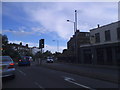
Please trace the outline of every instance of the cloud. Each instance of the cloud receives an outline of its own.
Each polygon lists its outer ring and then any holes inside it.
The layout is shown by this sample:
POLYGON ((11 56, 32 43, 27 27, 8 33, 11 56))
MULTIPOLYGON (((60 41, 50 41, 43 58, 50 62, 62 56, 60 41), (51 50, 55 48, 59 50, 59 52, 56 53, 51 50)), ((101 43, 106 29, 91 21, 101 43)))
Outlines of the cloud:
POLYGON ((17 30, 10 29, 8 30, 2 30, 3 33, 9 32, 15 35, 22 36, 20 35, 24 36, 29 35, 35 35, 33 34, 37 35, 41 35, 41 34, 46 32, 47 30, 45 28, 41 27, 31 27, 28 31, 28 28, 24 26, 19 27, 17 30))
POLYGON ((28 35, 32 35, 34 33, 32 32, 28 32, 24 30, 2 30, 3 33, 9 32, 15 34, 16 35, 20 35, 18 36, 25 35, 23 36, 28 35))
POLYGON ((47 29, 43 27, 32 27, 31 30, 33 33, 38 33, 42 34, 47 32, 47 29))
POLYGON ((0 34, 2 34, 2 30, 0 30, 0 34))
MULTIPOLYGON (((69 3, 37 3, 36 7, 34 2, 32 5, 23 6, 26 13, 29 17, 29 18, 33 18, 30 20, 33 22, 37 22, 45 28, 46 29, 42 31, 45 32, 45 31, 50 32, 56 32, 60 37, 64 39, 68 39, 73 33, 73 25, 66 22, 67 19, 73 20, 74 22, 74 11, 75 9, 78 10, 78 28, 82 31, 89 31, 91 27, 92 28, 95 27, 98 23, 102 24, 107 23, 111 23, 113 21, 117 20, 118 16, 117 15, 117 3, 99 3, 93 3, 89 2, 83 3, 71 3, 67 2, 69 3)), ((41 31, 38 29, 36 29, 36 31, 41 31)))
MULTIPOLYGON (((52 53, 57 52, 58 52, 57 50, 57 46, 53 46, 46 44, 44 49, 45 51, 48 50, 52 52, 52 53)), ((67 48, 64 46, 59 46, 59 52, 60 52, 64 51, 62 50, 67 48)))
POLYGON ((100 24, 101 25, 110 23, 114 21, 117 21, 118 17, 118 3, 112 2, 66 2, 68 3, 62 2, 36 2, 30 3, 32 2, 28 2, 26 3, 22 3, 10 4, 11 6, 11 8, 9 8, 9 4, 3 4, 4 6, 4 10, 3 15, 6 15, 17 21, 22 23, 26 22, 25 25, 25 26, 29 26, 29 31, 26 31, 25 27, 20 30, 15 32, 13 31, 14 34, 26 34, 30 35, 39 33, 39 35, 45 33, 54 32, 60 37, 63 39, 69 40, 68 39, 71 35, 72 37, 73 31, 73 23, 69 24, 66 20, 70 19, 70 20, 74 21, 74 10, 77 10, 78 12, 78 29, 80 29, 80 31, 88 31, 92 28, 93 28, 98 24, 100 24), (23 12, 19 15, 17 14, 21 12, 21 11, 23 12), (37 25, 32 25, 33 23, 37 25), (21 6, 18 5, 20 4, 21 6), (18 9, 13 9, 16 8, 18 9))
POLYGON ((44 33, 45 31, 48 32, 55 32, 61 37, 65 39, 70 38, 68 37, 72 34, 71 29, 72 27, 69 23, 68 25, 66 21, 67 19, 68 18, 63 15, 59 13, 59 11, 52 9, 54 10, 50 9, 42 9, 42 8, 38 10, 30 9, 32 10, 27 9, 27 11, 29 14, 31 18, 34 18, 32 20, 37 22, 41 24, 45 29, 44 28, 44 33), (67 28, 68 27, 70 28, 67 28))
POLYGON ((22 36, 37 35, 40 36, 42 34, 51 32, 53 31, 50 31, 47 29, 46 28, 37 26, 38 27, 32 27, 32 26, 29 28, 22 26, 20 27, 17 28, 19 29, 11 29, 1 30, 0 33, 3 33, 1 32, 6 33, 8 33, 6 32, 11 33, 15 35, 19 36, 23 35, 22 36))

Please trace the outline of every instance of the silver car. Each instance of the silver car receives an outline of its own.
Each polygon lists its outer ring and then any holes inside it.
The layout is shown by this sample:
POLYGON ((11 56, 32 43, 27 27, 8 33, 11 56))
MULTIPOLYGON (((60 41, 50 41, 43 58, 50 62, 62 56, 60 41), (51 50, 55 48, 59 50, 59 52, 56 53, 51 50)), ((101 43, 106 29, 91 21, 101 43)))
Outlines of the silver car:
POLYGON ((15 68, 14 63, 10 56, 0 56, 0 77, 6 77, 10 76, 14 78, 15 76, 15 68))

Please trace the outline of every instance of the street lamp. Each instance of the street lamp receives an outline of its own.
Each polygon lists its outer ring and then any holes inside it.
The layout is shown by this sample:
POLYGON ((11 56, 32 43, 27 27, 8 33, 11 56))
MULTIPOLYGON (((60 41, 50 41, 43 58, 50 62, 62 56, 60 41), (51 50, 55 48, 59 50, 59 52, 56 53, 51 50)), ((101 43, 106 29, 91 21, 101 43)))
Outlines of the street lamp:
POLYGON ((74 23, 74 35, 77 30, 77 10, 75 10, 75 18, 74 16, 75 20, 76 21, 67 20, 67 22, 71 22, 74 23))
POLYGON ((74 23, 74 30, 75 40, 74 45, 75 43, 74 48, 75 48, 74 52, 76 59, 77 62, 78 60, 78 52, 77 47, 78 49, 77 42, 77 35, 75 33, 77 30, 77 10, 75 10, 75 18, 74 16, 75 20, 76 21, 67 20, 67 22, 71 22, 74 23))
POLYGON ((59 52, 59 41, 57 40, 52 40, 57 42, 57 52, 59 52))
POLYGON ((72 20, 67 20, 67 22, 70 22, 74 24, 74 35, 76 30, 75 29, 75 22, 71 21, 72 20))

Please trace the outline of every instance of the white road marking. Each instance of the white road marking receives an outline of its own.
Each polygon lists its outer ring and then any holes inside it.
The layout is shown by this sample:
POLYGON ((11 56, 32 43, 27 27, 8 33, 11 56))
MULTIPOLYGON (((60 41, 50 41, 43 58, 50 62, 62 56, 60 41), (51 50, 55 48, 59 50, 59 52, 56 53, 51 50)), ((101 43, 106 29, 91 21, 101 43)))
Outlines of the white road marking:
POLYGON ((35 82, 33 83, 35 84, 40 88, 43 90, 45 90, 39 83, 35 82))
POLYGON ((26 73, 22 72, 24 71, 18 70, 19 72, 25 76, 26 76, 26 73))
POLYGON ((87 86, 77 83, 76 83, 74 79, 69 77, 64 77, 64 80, 74 84, 82 87, 85 88, 92 90, 96 90, 94 89, 93 89, 87 86))

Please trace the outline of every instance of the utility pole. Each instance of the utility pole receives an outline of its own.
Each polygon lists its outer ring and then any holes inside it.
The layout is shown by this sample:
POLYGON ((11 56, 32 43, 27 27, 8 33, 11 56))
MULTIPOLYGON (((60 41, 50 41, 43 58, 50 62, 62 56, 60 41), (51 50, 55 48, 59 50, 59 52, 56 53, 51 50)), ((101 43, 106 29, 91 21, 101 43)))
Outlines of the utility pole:
POLYGON ((77 28, 77 10, 75 10, 75 12, 74 21, 68 20, 66 21, 74 23, 74 36, 75 34, 74 41, 74 56, 77 63, 78 61, 78 49, 77 51, 78 48, 77 41, 78 43, 77 38, 77 32, 76 34, 77 28))
POLYGON ((75 10, 75 29, 77 32, 77 10, 75 10))
POLYGON ((57 39, 57 50, 59 53, 59 41, 57 39))
POLYGON ((78 62, 78 51, 77 38, 77 10, 75 10, 75 54, 76 62, 78 62))

